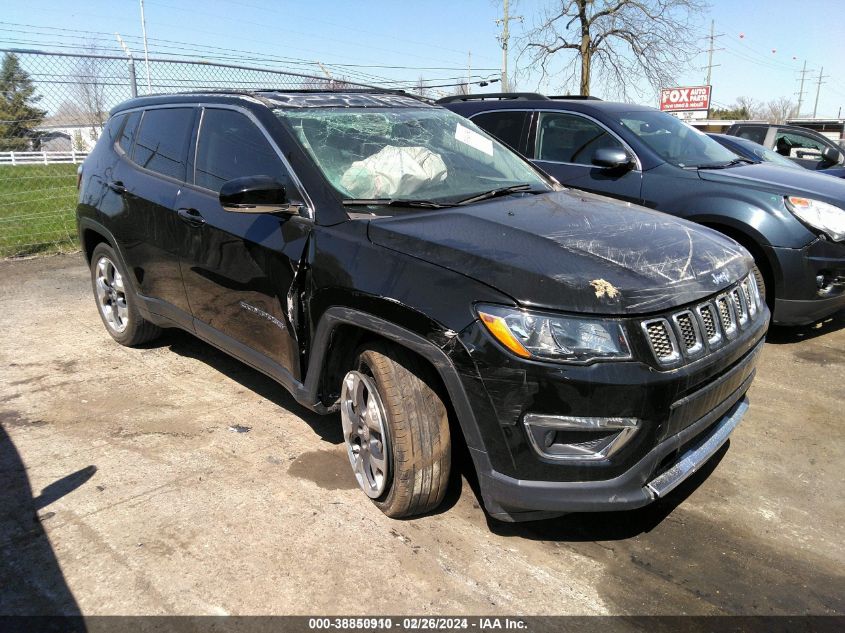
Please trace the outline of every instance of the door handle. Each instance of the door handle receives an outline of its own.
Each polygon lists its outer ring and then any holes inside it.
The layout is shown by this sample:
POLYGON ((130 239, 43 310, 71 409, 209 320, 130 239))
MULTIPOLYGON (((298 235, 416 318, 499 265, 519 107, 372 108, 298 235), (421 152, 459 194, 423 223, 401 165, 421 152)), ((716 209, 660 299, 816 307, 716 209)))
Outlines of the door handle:
POLYGON ((177 210, 177 216, 190 225, 195 227, 199 227, 205 224, 206 220, 202 216, 196 209, 190 208, 181 208, 177 210))
POLYGON ((122 181, 111 181, 106 184, 110 189, 119 194, 126 194, 127 190, 122 181))

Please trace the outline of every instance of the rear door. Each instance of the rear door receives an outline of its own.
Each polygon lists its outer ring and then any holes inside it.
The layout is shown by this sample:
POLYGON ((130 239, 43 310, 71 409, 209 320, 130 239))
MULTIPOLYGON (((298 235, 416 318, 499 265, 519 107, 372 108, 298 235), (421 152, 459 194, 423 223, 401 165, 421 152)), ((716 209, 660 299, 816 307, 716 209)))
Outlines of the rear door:
POLYGON ((189 227, 190 237, 182 254, 182 273, 195 322, 196 332, 249 363, 276 376, 278 365, 298 380, 301 372, 297 340, 299 301, 294 284, 312 225, 308 218, 280 214, 227 212, 220 204, 218 194, 223 183, 238 177, 264 175, 272 177, 286 186, 289 200, 303 200, 295 180, 270 138, 248 112, 242 109, 208 106, 202 112, 193 164, 193 185, 185 188, 178 196, 177 205, 185 226, 189 227))
POLYGON ((624 170, 610 170, 594 166, 592 160, 596 150, 603 148, 622 149, 635 158, 634 152, 614 134, 594 119, 577 113, 554 111, 540 111, 536 116, 532 133, 529 139, 528 156, 541 168, 566 186, 602 194, 637 203, 641 200, 642 174, 639 168, 624 170))
POLYGON ((180 272, 179 255, 184 240, 188 237, 184 223, 176 216, 175 203, 186 176, 186 166, 196 111, 193 106, 154 108, 131 113, 117 146, 122 157, 110 178, 110 187, 123 195, 125 211, 112 224, 114 234, 127 264, 136 279, 141 294, 148 298, 150 309, 183 325, 190 325, 190 310, 180 272))

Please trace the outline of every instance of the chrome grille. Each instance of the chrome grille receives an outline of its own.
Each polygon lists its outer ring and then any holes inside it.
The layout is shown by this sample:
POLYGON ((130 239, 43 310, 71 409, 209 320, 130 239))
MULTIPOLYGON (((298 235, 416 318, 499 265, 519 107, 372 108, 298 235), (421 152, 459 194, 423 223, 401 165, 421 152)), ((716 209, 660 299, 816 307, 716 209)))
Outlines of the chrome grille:
POLYGON ((662 365, 675 365, 684 359, 693 360, 706 352, 713 352, 756 319, 762 310, 762 303, 753 275, 749 275, 715 298, 701 303, 690 309, 681 310, 670 315, 644 320, 641 325, 657 361, 662 365))
POLYGON ((707 304, 700 307, 699 312, 703 321, 705 334, 708 340, 712 340, 718 333, 713 314, 713 309, 711 305, 707 304))
POLYGON ((727 331, 735 329, 735 326, 733 320, 733 313, 730 305, 727 296, 722 296, 716 299, 716 304, 718 309, 723 330, 727 331))
POLYGON ((697 342, 697 336, 693 324, 692 315, 688 313, 683 313, 677 317, 677 321, 685 347, 689 349, 695 346, 697 342))
POLYGON ((655 319, 644 323, 643 326, 648 336, 651 347, 659 361, 663 363, 670 363, 680 358, 680 355, 674 334, 668 322, 664 319, 655 319))
POLYGON ((729 295, 733 303, 736 314, 740 325, 745 325, 748 320, 748 314, 747 307, 741 295, 741 292, 738 286, 730 291, 729 295))

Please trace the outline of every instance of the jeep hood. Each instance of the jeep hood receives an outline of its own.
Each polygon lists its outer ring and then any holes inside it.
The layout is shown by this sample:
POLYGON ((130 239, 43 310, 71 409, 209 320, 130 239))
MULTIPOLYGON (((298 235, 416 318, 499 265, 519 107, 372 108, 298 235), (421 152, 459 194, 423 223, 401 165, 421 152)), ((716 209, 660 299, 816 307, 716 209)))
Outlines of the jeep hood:
POLYGON ((817 199, 841 207, 845 206, 845 180, 822 173, 804 169, 799 170, 762 163, 758 164, 737 166, 725 169, 713 170, 699 170, 698 174, 702 180, 752 187, 771 192, 777 195, 795 195, 817 199))
POLYGON ((398 251, 478 280, 512 297, 522 306, 609 315, 657 312, 692 302, 712 294, 740 278, 750 269, 751 259, 743 248, 721 234, 680 219, 640 207, 581 192, 567 191, 545 194, 516 196, 469 206, 372 220, 367 231, 373 243, 398 251))

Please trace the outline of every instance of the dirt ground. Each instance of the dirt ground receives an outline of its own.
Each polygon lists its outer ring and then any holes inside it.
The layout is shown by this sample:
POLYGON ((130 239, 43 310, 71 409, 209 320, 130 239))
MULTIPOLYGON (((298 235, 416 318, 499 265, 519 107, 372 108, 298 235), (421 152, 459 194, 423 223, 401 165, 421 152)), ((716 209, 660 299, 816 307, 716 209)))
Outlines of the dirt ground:
POLYGON ((125 349, 110 340, 98 317, 81 255, 0 263, 0 613, 135 614, 840 614, 845 613, 845 500, 845 326, 843 312, 818 328, 771 331, 750 396, 752 407, 725 450, 667 501, 636 512, 570 516, 544 522, 514 525, 488 521, 466 479, 454 486, 441 512, 415 520, 395 521, 382 516, 356 487, 342 447, 338 416, 320 417, 301 408, 274 382, 185 333, 173 332, 144 349, 125 349))

